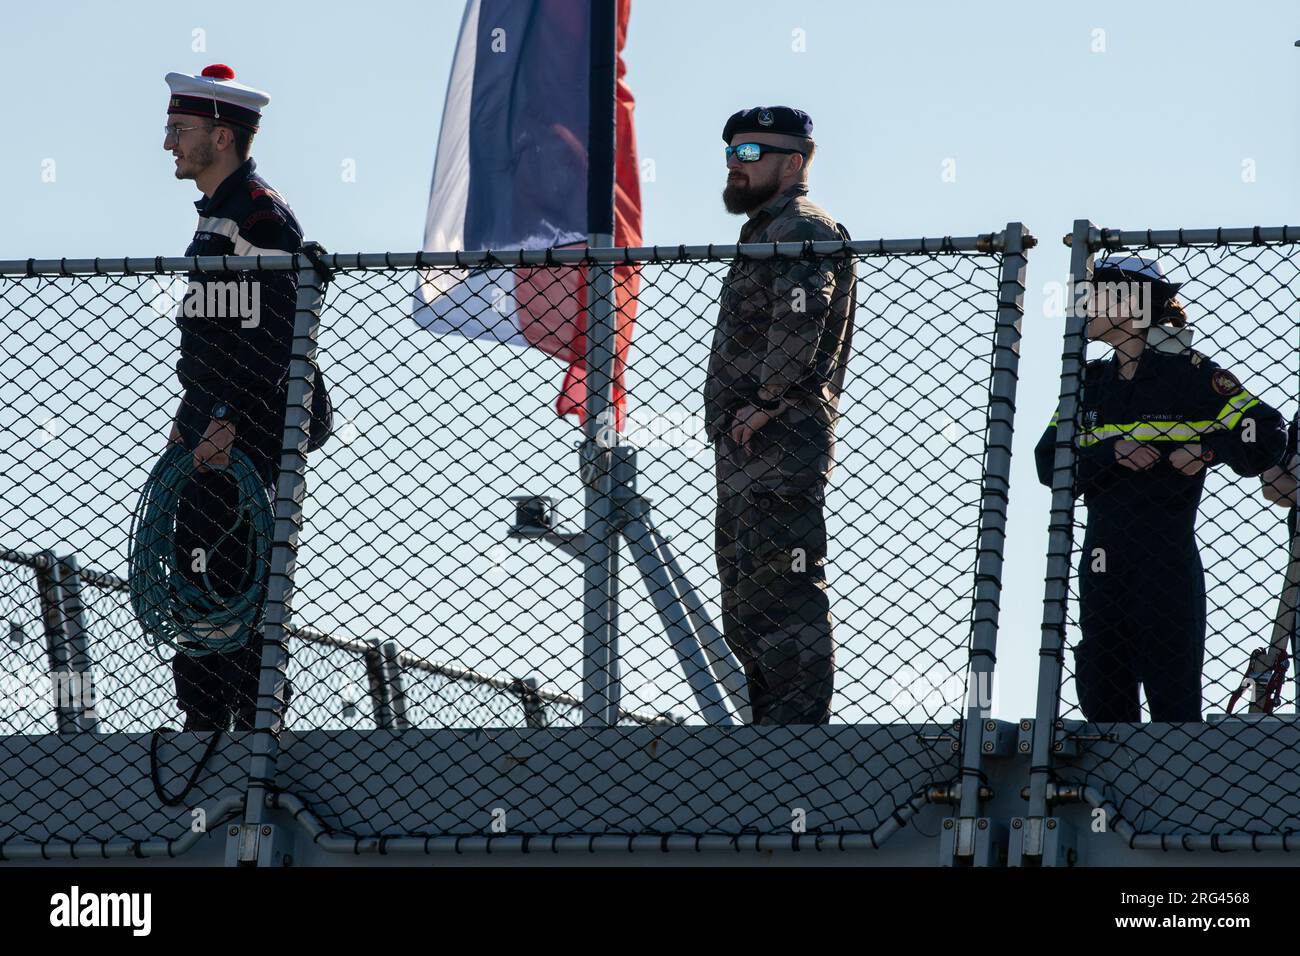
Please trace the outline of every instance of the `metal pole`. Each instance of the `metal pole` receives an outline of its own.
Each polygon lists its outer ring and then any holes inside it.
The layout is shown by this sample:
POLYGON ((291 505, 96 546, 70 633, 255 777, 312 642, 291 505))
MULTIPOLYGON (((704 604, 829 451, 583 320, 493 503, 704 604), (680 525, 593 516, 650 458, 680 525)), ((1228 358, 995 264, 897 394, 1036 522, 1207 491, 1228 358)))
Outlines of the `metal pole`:
POLYGON ((398 648, 394 641, 390 640, 383 643, 381 649, 383 660, 383 669, 386 700, 391 716, 393 728, 399 730, 407 729, 410 725, 406 715, 406 702, 402 678, 402 668, 398 648))
POLYGON ((746 724, 751 722, 751 714, 748 701, 748 685, 742 669, 727 645, 723 636, 711 619, 701 600, 680 566, 667 540, 647 520, 647 527, 652 545, 656 548, 658 559, 668 571, 678 596, 686 610, 697 638, 712 668, 715 679, 724 689, 740 722, 746 724))
MULTIPOLYGON (((614 273, 612 264, 589 264, 585 367, 585 441, 582 462, 586 479, 584 524, 587 546, 584 556, 583 663, 583 725, 615 725, 619 708, 616 672, 616 641, 615 620, 617 559, 610 468, 611 450, 618 440, 612 394, 615 331, 614 273)), ((615 0, 592 0, 590 19, 590 68, 588 198, 588 247, 610 247, 614 244, 615 76, 616 13, 615 0)))
POLYGON ((657 610, 669 641, 677 655, 684 675, 694 695, 696 704, 705 720, 712 725, 731 726, 733 722, 710 672, 699 642, 689 623, 689 618, 676 593, 671 577, 659 558, 653 535, 642 519, 636 518, 624 524, 623 531, 652 602, 657 610))
POLYGON ((979 817, 983 754, 983 724, 990 716, 1006 527, 1015 404, 1026 272, 1026 231, 1022 223, 1012 221, 1005 230, 994 344, 993 375, 989 398, 987 442, 978 545, 973 620, 965 717, 962 729, 962 761, 959 818, 979 817))
MULTIPOLYGON (((1297 660, 1297 653, 1300 649, 1300 614, 1296 614, 1296 603, 1300 596, 1300 591, 1293 595, 1289 633, 1289 641, 1286 646, 1286 651, 1289 655, 1293 681, 1296 691, 1293 699, 1296 713, 1300 715, 1300 660, 1297 660)), ((1300 486, 1293 493, 1293 503, 1290 510, 1289 528, 1291 540, 1289 544, 1290 558, 1288 573, 1291 573, 1291 566, 1300 563, 1300 486)), ((1294 478, 1299 477, 1290 460, 1285 460, 1282 467, 1294 478)), ((1295 425, 1300 442, 1300 409, 1297 409, 1295 425)), ((1297 373, 1297 395, 1300 395, 1300 362, 1298 362, 1297 373)), ((1296 354, 1300 358, 1300 347, 1296 354)), ((1300 41, 1295 45, 1300 46, 1300 41)))
MULTIPOLYGON (((1283 646, 1289 656, 1293 682, 1296 689, 1293 700, 1296 712, 1300 715, 1300 662, 1297 658, 1297 653, 1300 649, 1300 616, 1297 612, 1297 601, 1300 597, 1300 585, 1292 591, 1287 643, 1283 646)), ((1287 577, 1290 578, 1300 572, 1300 486, 1292 492, 1292 503, 1289 513, 1288 528, 1290 535, 1287 577)), ((1282 461, 1282 468, 1293 478, 1297 477, 1297 470, 1292 467, 1291 459, 1282 461)), ((1296 410, 1294 424, 1300 441, 1300 409, 1296 410)), ((1300 396, 1300 361, 1297 365, 1297 387, 1296 394, 1300 396)), ((1283 648, 1275 647, 1274 661, 1283 648)), ((1300 347, 1295 354, 1300 358, 1300 347)), ((1296 41, 1296 46, 1300 48, 1300 41, 1296 41)), ((1284 586, 1284 601, 1286 591, 1284 586)))
POLYGON ((526 726, 532 728, 544 728, 548 725, 545 704, 538 692, 539 682, 535 677, 524 677, 515 682, 515 688, 520 697, 524 713, 526 726))
POLYGON ((1092 246, 1097 230, 1088 219, 1075 220, 1071 238, 1070 295, 1065 327, 1052 488, 1052 501, 1035 720, 1032 741, 1032 758, 1027 815, 1031 828, 1027 843, 1032 855, 1042 855, 1042 821, 1048 814, 1047 791, 1050 780, 1052 752, 1060 703, 1075 510, 1076 434, 1081 396, 1089 283, 1092 271, 1092 246))
POLYGON ((314 379, 313 370, 325 282, 309 264, 299 271, 293 343, 289 373, 283 439, 274 508, 274 520, 267 599, 263 624, 263 645, 255 728, 251 744, 245 828, 260 828, 266 815, 266 795, 275 778, 285 704, 288 629, 305 495, 305 450, 309 435, 314 379))
POLYGON ((81 594, 81 579, 79 562, 74 554, 59 559, 58 574, 62 616, 67 644, 67 664, 72 698, 68 702, 78 729, 83 732, 94 732, 97 726, 95 709, 93 669, 89 645, 89 630, 85 617, 85 607, 81 594))
POLYGON ((367 675, 369 693, 372 705, 372 714, 376 729, 391 729, 392 718, 387 686, 383 654, 378 640, 370 640, 363 654, 367 675))
POLYGON ((45 551, 40 556, 36 571, 51 684, 52 706, 57 734, 64 735, 76 733, 78 728, 75 712, 70 708, 65 707, 60 699, 59 674, 67 671, 70 659, 64 610, 63 592, 60 580, 60 564, 58 556, 52 551, 45 551))

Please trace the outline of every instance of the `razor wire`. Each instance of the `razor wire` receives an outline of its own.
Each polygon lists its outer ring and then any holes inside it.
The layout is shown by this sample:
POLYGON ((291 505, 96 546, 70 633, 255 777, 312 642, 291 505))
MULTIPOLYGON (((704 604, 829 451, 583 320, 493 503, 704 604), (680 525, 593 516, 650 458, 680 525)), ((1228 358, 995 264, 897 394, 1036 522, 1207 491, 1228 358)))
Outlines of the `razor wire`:
MULTIPOLYGON (((584 727, 581 567, 551 539, 582 524, 581 434, 553 409, 562 366, 541 351, 489 339, 432 333, 410 320, 413 288, 434 273, 443 288, 481 289, 463 264, 387 266, 395 257, 327 257, 336 273, 320 316, 319 355, 335 406, 335 439, 309 456, 287 636, 290 694, 273 798, 307 807, 322 833, 341 839, 482 835, 502 766, 529 765, 519 747, 551 761, 509 821, 510 834, 790 834, 789 811, 811 789, 824 801, 807 811, 810 834, 882 834, 917 811, 919 796, 958 777, 984 496, 1003 255, 990 236, 967 242, 852 243, 858 309, 826 506, 836 669, 831 724, 779 728, 749 738, 711 725, 635 563, 626 553, 618 568, 619 728, 584 727), (520 522, 543 498, 549 511, 545 534, 520 522), (676 756, 648 770, 661 739, 676 756), (625 788, 650 773, 654 788, 634 796, 625 788)), ((48 691, 4 696, 0 754, 31 794, 0 814, 0 843, 178 839, 189 820, 137 796, 148 773, 149 731, 181 725, 168 657, 156 654, 134 620, 125 587, 130 509, 166 438, 178 394, 172 369, 178 342, 173 316, 184 293, 184 266, 118 269, 97 259, 91 276, 50 269, 0 278, 6 336, 0 350, 0 605, 6 630, 0 669, 41 683, 74 631, 94 703, 71 723, 48 691), (75 784, 75 800, 61 801, 56 763, 75 784), (69 808, 49 821, 35 815, 51 801, 69 808), (71 587, 81 596, 76 616, 60 596, 71 587)), ((619 250, 618 283, 637 275, 635 331, 626 376, 629 414, 619 443, 636 453, 637 488, 701 615, 719 622, 712 449, 703 437, 700 397, 723 278, 737 249, 619 250)), ((543 284, 549 310, 574 322, 592 263, 498 252, 494 277, 543 284)), ((235 734, 189 800, 217 805, 242 791, 250 743, 235 734)), ((206 737, 167 736, 168 788, 189 773, 206 737)), ((503 301, 462 294, 468 312, 499 320, 503 301)))
MULTIPOLYGON (((1197 639, 1196 595, 1188 590, 1190 552, 1179 541, 1151 540, 1149 562, 1129 588, 1131 600, 1101 599, 1101 589, 1081 595, 1081 568, 1097 579, 1097 555, 1083 550, 1090 512, 1083 496, 1070 509, 1054 496, 1053 528, 1069 549, 1067 566, 1057 544, 1049 558, 1044 635, 1031 818, 1055 803, 1086 802, 1135 848, 1250 848, 1282 847, 1300 815, 1300 783, 1294 771, 1296 686, 1292 541, 1287 508, 1268 499, 1286 494, 1294 468, 1294 435, 1289 448, 1264 474, 1240 474, 1228 464, 1210 462, 1196 509, 1194 547, 1204 571, 1205 644, 1195 692, 1202 720, 1154 722, 1146 682, 1162 680, 1156 662, 1140 657, 1151 648, 1169 648, 1171 663, 1197 639), (1131 650, 1143 683, 1140 723, 1091 718, 1080 704, 1077 649, 1086 639, 1080 620, 1087 613, 1091 638, 1131 650), (1285 672, 1272 702, 1260 705, 1271 671, 1260 663, 1276 632, 1285 634, 1285 672), (1113 638, 1132 623, 1135 631, 1120 642, 1113 638), (1232 714, 1226 712, 1235 691, 1239 695, 1232 714)), ((1300 308, 1296 253, 1300 232, 1289 228, 1145 231, 1100 230, 1076 223, 1073 285, 1098 303, 1092 274, 1123 257, 1138 256, 1159 261, 1189 318, 1181 341, 1155 322, 1136 368, 1156 351, 1176 355, 1191 369, 1211 362, 1231 373, 1256 404, 1242 411, 1249 418, 1277 410, 1284 428, 1300 414, 1300 308)), ((1225 404, 1235 396, 1233 381, 1189 372, 1187 378, 1116 380, 1095 364, 1092 389, 1147 419, 1185 418, 1178 409, 1206 403, 1196 389, 1208 390, 1210 403, 1225 404)), ((1056 466, 1067 461, 1076 482, 1090 423, 1083 420, 1084 362, 1113 362, 1111 347, 1084 335, 1097 309, 1068 320, 1061 395, 1077 407, 1073 442, 1058 435, 1056 466)), ((1130 510, 1136 532, 1160 526, 1158 514, 1179 491, 1165 446, 1156 445, 1162 456, 1153 467, 1149 501, 1130 510)), ((1112 484, 1097 483, 1092 492, 1101 506, 1112 484)))

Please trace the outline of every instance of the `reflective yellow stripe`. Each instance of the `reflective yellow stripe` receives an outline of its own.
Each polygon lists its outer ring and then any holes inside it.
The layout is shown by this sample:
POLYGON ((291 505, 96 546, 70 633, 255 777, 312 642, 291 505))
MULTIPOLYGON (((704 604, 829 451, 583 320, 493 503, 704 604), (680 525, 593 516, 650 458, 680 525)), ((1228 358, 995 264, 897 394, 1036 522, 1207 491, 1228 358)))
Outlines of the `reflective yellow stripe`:
POLYGON ((1245 411, 1260 402, 1247 392, 1243 391, 1231 398, 1220 412, 1217 419, 1229 430, 1234 429, 1241 420, 1245 411))
POLYGON ((1225 430, 1224 422, 1217 421, 1160 421, 1107 425, 1083 430, 1079 442, 1079 447, 1087 447, 1112 438, 1122 437, 1141 442, 1170 441, 1184 443, 1193 442, 1205 434, 1225 430))
POLYGON ((1187 443, 1194 442, 1205 434, 1236 429, 1246 412, 1260 401, 1244 390, 1228 400, 1214 421, 1150 421, 1146 422, 1102 425, 1096 428, 1083 430, 1079 440, 1079 447, 1088 447, 1109 439, 1120 437, 1143 442, 1154 442, 1165 441, 1187 443))

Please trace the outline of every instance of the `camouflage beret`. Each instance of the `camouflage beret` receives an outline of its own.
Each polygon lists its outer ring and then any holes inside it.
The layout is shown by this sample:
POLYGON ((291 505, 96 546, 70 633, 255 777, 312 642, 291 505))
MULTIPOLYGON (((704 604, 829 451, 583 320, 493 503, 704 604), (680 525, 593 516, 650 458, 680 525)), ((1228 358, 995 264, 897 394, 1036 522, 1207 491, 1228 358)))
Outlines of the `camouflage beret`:
POLYGON ((736 133, 768 132, 811 139, 813 128, 811 117, 803 111, 782 106, 756 107, 739 111, 732 115, 725 124, 722 134, 723 141, 729 143, 736 133))

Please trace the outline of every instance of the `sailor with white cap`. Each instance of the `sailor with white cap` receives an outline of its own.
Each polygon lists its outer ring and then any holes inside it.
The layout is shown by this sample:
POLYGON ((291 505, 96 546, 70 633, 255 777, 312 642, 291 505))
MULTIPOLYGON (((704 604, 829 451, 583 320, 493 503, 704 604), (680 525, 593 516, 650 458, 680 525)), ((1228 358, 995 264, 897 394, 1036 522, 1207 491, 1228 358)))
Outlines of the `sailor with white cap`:
POLYGON ((259 123, 262 108, 269 104, 270 98, 268 94, 235 81, 233 69, 223 64, 216 64, 205 68, 197 77, 175 72, 168 73, 165 79, 171 92, 168 114, 202 116, 235 124, 256 131, 259 123))
MULTIPOLYGON (((230 597, 245 593, 252 583, 249 557, 253 547, 252 527, 238 509, 238 491, 227 467, 233 449, 246 454, 270 492, 276 482, 283 429, 297 290, 297 273, 291 269, 235 272, 189 272, 190 286, 176 318, 182 334, 177 372, 184 393, 169 439, 193 450, 198 473, 182 490, 176 516, 176 569, 197 586, 230 597), (227 283, 223 295, 207 294, 215 283, 227 283)), ((303 233, 288 203, 258 175, 249 151, 269 95, 235 81, 233 69, 217 63, 195 76, 170 72, 165 78, 170 91, 164 147, 175 156, 177 179, 193 179, 204 195, 194 203, 200 219, 185 256, 276 256, 299 252, 303 233)), ((199 645, 179 650, 173 662, 177 698, 189 731, 252 728, 263 639, 258 621, 243 647, 226 653, 207 653, 199 645)))
MULTIPOLYGON (((1179 289, 1154 258, 1119 253, 1096 263, 1086 338, 1112 346, 1112 356, 1086 363, 1080 395, 1073 492, 1087 504, 1087 520, 1078 572, 1080 642, 1074 647, 1076 688, 1083 717, 1091 722, 1140 721, 1140 689, 1145 693, 1152 722, 1200 721, 1202 710, 1202 671, 1205 648, 1207 593, 1195 529, 1207 471, 1224 465, 1240 476, 1255 476, 1279 462, 1286 438, 1281 414, 1249 392, 1233 374, 1190 346, 1163 347, 1155 341, 1176 342, 1187 332, 1187 313, 1174 296, 1179 289)), ((1052 487, 1057 450, 1056 416, 1034 450, 1040 482, 1052 487)))

